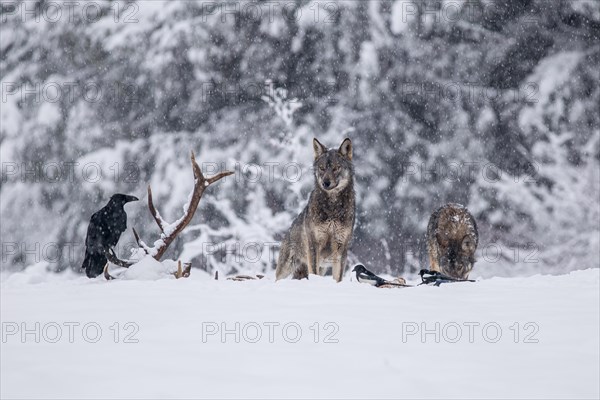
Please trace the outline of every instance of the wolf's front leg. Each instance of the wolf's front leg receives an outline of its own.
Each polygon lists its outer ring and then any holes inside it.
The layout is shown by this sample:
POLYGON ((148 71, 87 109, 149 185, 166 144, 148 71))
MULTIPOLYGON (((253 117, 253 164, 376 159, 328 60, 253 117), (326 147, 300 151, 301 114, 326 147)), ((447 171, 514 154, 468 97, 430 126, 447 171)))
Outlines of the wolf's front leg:
POLYGON ((332 274, 334 279, 338 282, 342 281, 343 274, 346 266, 347 260, 347 254, 348 250, 346 246, 344 246, 338 255, 334 257, 333 268, 332 274))
POLYGON ((429 248, 428 250, 429 256, 430 268, 432 271, 436 271, 441 272, 439 265, 439 256, 440 252, 439 249, 439 245, 436 238, 432 238, 434 239, 430 239, 428 244, 429 248))
POLYGON ((307 251, 308 259, 308 274, 318 274, 318 261, 319 253, 316 239, 310 234, 307 241, 308 247, 307 251))

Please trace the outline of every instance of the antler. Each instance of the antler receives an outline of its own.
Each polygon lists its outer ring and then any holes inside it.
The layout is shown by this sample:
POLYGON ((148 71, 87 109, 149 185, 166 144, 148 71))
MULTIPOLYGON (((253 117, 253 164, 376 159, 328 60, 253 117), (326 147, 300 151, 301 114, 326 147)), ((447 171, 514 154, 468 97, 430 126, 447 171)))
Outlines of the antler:
MULTIPOLYGON (((175 238, 191 221, 195 213, 205 189, 210 185, 229 175, 234 173, 231 171, 225 171, 208 178, 203 175, 200 168, 196 162, 193 150, 191 153, 191 161, 195 182, 193 190, 188 198, 188 202, 184 207, 184 215, 172 224, 170 224, 164 220, 154 205, 153 200, 151 187, 148 185, 148 207, 161 232, 160 238, 154 244, 152 248, 142 241, 137 231, 133 227, 133 233, 138 246, 147 254, 152 256, 159 261, 175 238)), ((105 251, 105 255, 110 262, 122 267, 130 267, 135 262, 120 260, 116 255, 112 249, 105 251)), ((178 271, 174 273, 176 278, 189 277, 191 270, 191 263, 184 263, 185 267, 182 271, 180 260, 178 266, 178 271)), ((114 279, 109 273, 107 268, 108 264, 104 267, 104 276, 107 280, 114 279)))
POLYGON ((176 279, 185 278, 189 277, 191 272, 191 263, 185 263, 184 265, 185 267, 186 268, 182 269, 182 265, 180 259, 178 262, 178 268, 174 275, 176 279))
POLYGON ((184 215, 172 224, 166 222, 157 210, 153 203, 152 191, 150 186, 148 186, 148 207, 161 232, 161 238, 155 242, 154 248, 147 246, 140 238, 134 228, 134 235, 139 246, 148 254, 152 255, 156 260, 160 259, 177 236, 191 221, 195 213, 199 203, 205 190, 208 186, 233 173, 232 171, 227 171, 221 172, 207 179, 203 174, 195 159, 193 150, 191 153, 191 162, 195 181, 194 188, 189 197, 189 201, 184 207, 184 215))
POLYGON ((107 248, 104 250, 104 254, 107 260, 116 265, 120 267, 124 267, 127 268, 134 264, 134 262, 119 259, 112 248, 107 248))

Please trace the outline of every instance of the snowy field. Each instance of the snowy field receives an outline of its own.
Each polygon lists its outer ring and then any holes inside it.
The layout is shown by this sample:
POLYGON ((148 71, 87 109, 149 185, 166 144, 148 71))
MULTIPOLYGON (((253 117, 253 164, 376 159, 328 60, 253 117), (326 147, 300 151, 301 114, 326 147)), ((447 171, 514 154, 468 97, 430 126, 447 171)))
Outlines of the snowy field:
POLYGON ((2 335, 1 376, 1 398, 193 398, 265 398, 335 397, 340 398, 413 398, 418 397, 457 398, 599 398, 599 269, 590 269, 559 276, 537 276, 526 278, 493 278, 474 282, 402 289, 377 289, 351 281, 347 273, 345 281, 337 285, 329 278, 311 277, 310 281, 285 281, 274 283, 271 276, 259 281, 215 281, 195 271, 189 279, 91 281, 74 274, 48 274, 36 267, 3 278, 1 296, 2 335))

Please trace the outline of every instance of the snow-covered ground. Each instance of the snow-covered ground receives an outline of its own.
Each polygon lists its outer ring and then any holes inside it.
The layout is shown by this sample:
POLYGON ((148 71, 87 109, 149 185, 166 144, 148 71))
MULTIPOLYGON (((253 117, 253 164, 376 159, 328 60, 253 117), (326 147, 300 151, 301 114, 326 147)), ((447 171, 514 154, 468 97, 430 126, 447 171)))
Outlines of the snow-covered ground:
POLYGON ((559 276, 538 276, 527 278, 493 278, 476 282, 401 289, 377 289, 348 280, 336 285, 330 278, 311 277, 310 281, 285 281, 274 283, 271 276, 259 281, 236 282, 212 279, 195 271, 189 279, 91 281, 72 274, 47 274, 37 267, 3 278, 1 294, 2 343, 1 360, 1 398, 95 398, 284 397, 389 398, 393 397, 526 398, 599 398, 599 269, 590 269, 559 276))

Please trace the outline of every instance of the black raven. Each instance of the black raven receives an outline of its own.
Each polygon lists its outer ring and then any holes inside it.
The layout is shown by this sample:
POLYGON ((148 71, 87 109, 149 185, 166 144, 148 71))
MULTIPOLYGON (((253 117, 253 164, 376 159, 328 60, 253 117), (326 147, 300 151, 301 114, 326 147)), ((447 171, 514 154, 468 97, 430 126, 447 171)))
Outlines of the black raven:
POLYGON ((122 233, 126 230, 127 224, 127 216, 124 209, 124 205, 129 202, 139 200, 137 197, 123 194, 114 194, 111 198, 107 205, 92 215, 88 229, 85 243, 86 247, 85 257, 82 267, 89 278, 93 278, 103 273, 103 269, 107 262, 105 253, 111 250, 117 243, 122 233))

